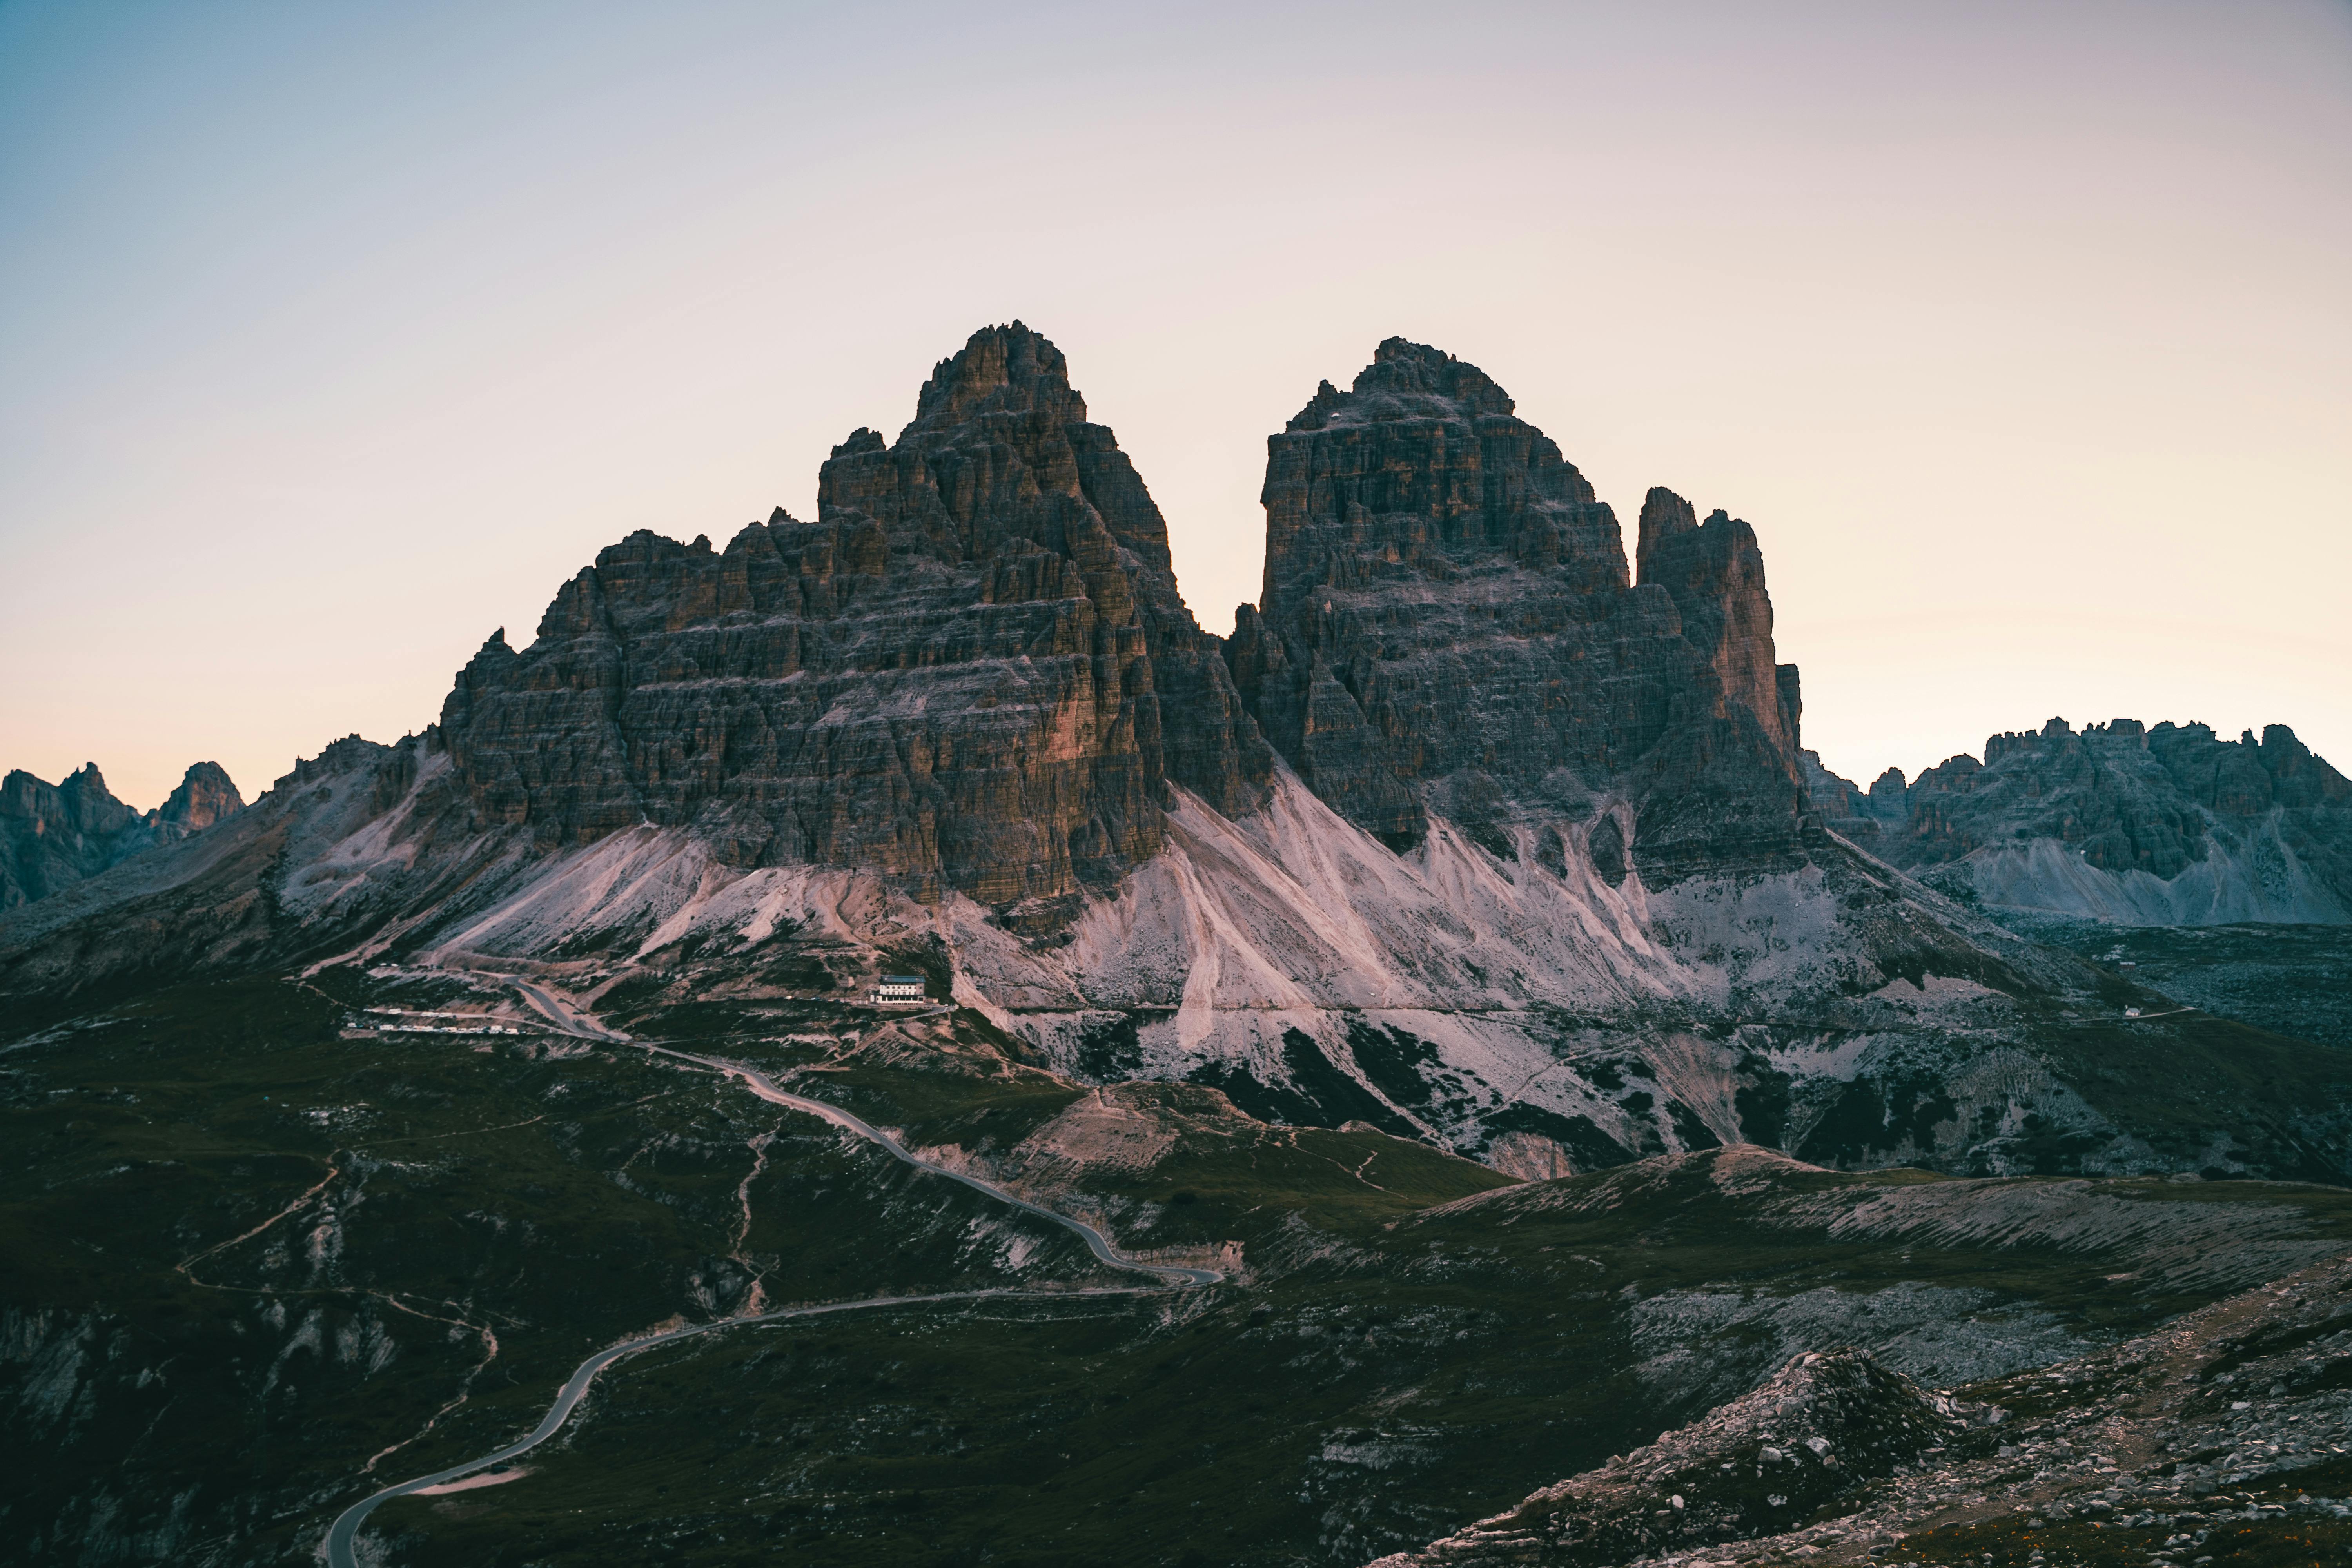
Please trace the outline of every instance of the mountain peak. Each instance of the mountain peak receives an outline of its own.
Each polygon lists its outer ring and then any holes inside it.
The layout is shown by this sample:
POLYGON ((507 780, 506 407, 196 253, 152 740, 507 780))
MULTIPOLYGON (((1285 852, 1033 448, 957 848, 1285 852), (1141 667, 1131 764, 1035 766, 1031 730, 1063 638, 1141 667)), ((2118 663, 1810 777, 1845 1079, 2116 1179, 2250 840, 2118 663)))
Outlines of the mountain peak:
MULTIPOLYGON (((1483 370, 1437 348, 1392 336, 1343 394, 1327 382, 1268 447, 1266 577, 1257 614, 1240 617, 1229 652, 1240 689, 1269 741, 1338 812, 1397 849, 1419 844, 1433 816, 1447 817, 1501 856, 1510 846, 1505 826, 1555 811, 1590 816, 1589 800, 1618 795, 1641 802, 1649 843, 1692 862, 1787 841, 1797 830, 1795 669, 1776 667, 1760 555, 1748 525, 1718 514, 1706 524, 1672 491, 1653 490, 1643 518, 1643 592, 1630 591, 1620 525, 1589 484, 1483 370), (1667 712, 1706 716, 1675 727, 1667 712)), ((1601 835, 1622 847, 1622 824, 1601 835)))
POLYGON ((226 771, 216 762, 207 761, 192 764, 184 773, 182 783, 151 817, 153 823, 170 837, 195 833, 242 809, 245 803, 226 771))
POLYGON ((1379 343, 1371 362, 1355 377, 1350 394, 1339 394, 1327 380, 1300 416, 1290 422, 1289 429, 1318 429, 1330 421, 1360 422, 1415 416, 1462 418, 1514 415, 1516 402, 1481 369, 1437 348, 1392 336, 1379 343))
POLYGON ((1694 505, 1665 487, 1653 487, 1646 494, 1639 518, 1636 559, 1636 581, 1652 581, 1651 559, 1657 546, 1673 536, 1696 531, 1699 527, 1694 505))
POLYGON ((1008 325, 986 326, 972 333, 961 352, 940 362, 919 395, 916 419, 908 428, 959 425, 991 413, 1037 413, 1061 424, 1086 420, 1085 400, 1070 386, 1066 358, 1057 346, 1017 320, 1008 325))
POLYGON ((854 866, 899 878, 927 902, 953 891, 1005 906, 1111 883, 1159 852, 1171 782, 1222 805, 1242 799, 1273 765, 1234 697, 1228 670, 1177 593, 1162 517, 1109 429, 1089 422, 1060 349, 1023 322, 984 327, 936 367, 896 442, 862 426, 835 447, 819 472, 814 521, 777 513, 718 551, 641 532, 605 551, 551 604, 536 641, 517 656, 495 637, 459 675, 442 710, 443 741, 476 821, 578 845, 639 824, 704 833, 729 866, 795 863, 854 866))
POLYGON ((225 772, 212 762, 190 767, 179 790, 158 810, 141 814, 111 795, 97 764, 91 761, 53 786, 25 772, 10 772, 0 784, 0 910, 34 900, 98 875, 154 844, 186 836, 240 808, 242 803, 225 772))

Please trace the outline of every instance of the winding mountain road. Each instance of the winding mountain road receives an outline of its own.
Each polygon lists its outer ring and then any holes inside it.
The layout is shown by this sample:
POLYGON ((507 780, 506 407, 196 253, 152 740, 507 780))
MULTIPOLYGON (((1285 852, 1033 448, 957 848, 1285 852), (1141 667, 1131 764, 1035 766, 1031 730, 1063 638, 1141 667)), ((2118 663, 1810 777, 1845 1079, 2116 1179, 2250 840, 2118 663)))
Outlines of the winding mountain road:
POLYGON ((559 1030, 575 1037, 632 1047, 696 1064, 743 1083, 757 1098, 814 1116, 877 1145, 901 1163, 948 1179, 1076 1234, 1098 1260, 1110 1267, 1153 1277, 1157 1286, 1094 1287, 1048 1291, 982 1289, 807 1305, 687 1326, 624 1342, 598 1351, 578 1364, 537 1426, 529 1435, 486 1456, 383 1489, 346 1509, 331 1525, 323 1544, 328 1568, 358 1568, 354 1542, 368 1515, 387 1500, 421 1492, 513 1459, 560 1432, 601 1371, 622 1359, 668 1342, 717 1331, 838 1312, 961 1300, 1038 1299, 1147 1294, 1159 1289, 1203 1288, 1223 1279, 1222 1271, 1150 1263, 1124 1257, 1097 1227, 1019 1196, 994 1184, 920 1158, 888 1133, 840 1107, 785 1091, 765 1073, 748 1066, 634 1040, 574 1009, 539 985, 510 976, 499 976, 559 1030))
POLYGON ((845 1109, 782 1089, 766 1073, 745 1065, 635 1040, 576 1012, 538 985, 507 977, 536 1011, 574 1037, 636 1048, 698 1065, 740 1081, 758 1098, 810 1114, 877 1144, 895 1158, 916 1168, 951 1179, 989 1197, 1069 1229, 1081 1238, 1098 1260, 1113 1268, 1152 1275, 1173 1286, 1200 1287, 1220 1282, 1224 1276, 1218 1270, 1144 1262, 1121 1256, 1103 1233, 1088 1224, 1031 1201, 981 1178, 919 1158, 888 1133, 845 1109))
POLYGON ((329 1568, 358 1568, 354 1547, 358 1531, 375 1508, 393 1498, 417 1493, 518 1458, 558 1433, 599 1373, 617 1361, 668 1342, 720 1330, 851 1310, 974 1300, 1067 1299, 1076 1296, 1151 1294, 1150 1287, 1100 1287, 1076 1290, 1034 1291, 983 1289, 808 1305, 754 1315, 689 1325, 625 1342, 597 1352, 577 1366, 540 1423, 529 1435, 488 1455, 386 1488, 352 1505, 334 1521, 324 1542, 329 1568))

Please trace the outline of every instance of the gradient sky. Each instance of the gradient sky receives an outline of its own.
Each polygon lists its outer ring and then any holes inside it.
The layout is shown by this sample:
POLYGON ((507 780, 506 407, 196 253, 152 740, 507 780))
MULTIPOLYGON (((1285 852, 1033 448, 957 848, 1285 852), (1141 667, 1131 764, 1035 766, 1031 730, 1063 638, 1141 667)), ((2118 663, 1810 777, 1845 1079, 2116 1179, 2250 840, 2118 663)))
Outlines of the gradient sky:
POLYGON ((1781 657, 1803 667, 1806 740, 1849 776, 1921 767, 2052 716, 2287 724, 2352 770, 2352 7, 2334 3, 1033 5, 0 4, 0 762, 53 780, 89 759, 142 808, 197 758, 218 758, 249 795, 335 736, 421 729, 493 626, 524 643, 558 584, 632 528, 723 539, 777 503, 807 517, 827 447, 860 424, 897 433, 929 368, 982 324, 1021 318, 1054 338, 1169 515, 1182 590, 1213 631, 1260 582, 1264 442, 1326 377, 1344 384, 1391 333, 1439 344, 1494 374, 1630 524, 1653 483, 1749 520, 1764 544, 1781 657))

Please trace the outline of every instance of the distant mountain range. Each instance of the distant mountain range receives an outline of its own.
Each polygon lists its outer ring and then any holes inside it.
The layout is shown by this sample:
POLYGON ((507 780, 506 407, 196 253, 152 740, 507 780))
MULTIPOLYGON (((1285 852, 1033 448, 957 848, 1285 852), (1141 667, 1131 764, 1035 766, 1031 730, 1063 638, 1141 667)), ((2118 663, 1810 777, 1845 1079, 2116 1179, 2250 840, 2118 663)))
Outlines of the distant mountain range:
POLYGON ((2280 724, 2224 742, 2205 724, 2146 726, 2129 718, 2076 731, 2054 718, 2040 731, 1998 734, 1986 742, 1984 761, 1958 755, 1906 784, 1899 770, 1889 769, 1866 790, 1826 772, 1811 752, 1801 757, 1811 802, 1833 830, 1933 886, 1967 900, 2137 925, 2197 925, 2247 921, 2341 923, 2352 921, 2352 784, 2280 724))
POLYGON ((243 803, 234 784, 217 763, 194 763, 163 805, 142 815, 112 795, 93 762, 54 786, 23 771, 10 771, 0 783, 0 910, 34 900, 101 872, 143 850, 197 833, 241 809, 243 803))
POLYGON ((935 370, 897 439, 857 429, 822 468, 814 521, 777 511, 719 545, 635 532, 562 586, 527 647, 494 634, 457 677, 436 725, 399 745, 340 741, 238 815, 0 916, 0 992, 49 999, 346 956, 556 964, 581 985, 686 973, 709 991, 831 992, 910 966, 1054 1071, 1085 1081, 1185 1079, 1269 1121, 1383 1127, 1539 1177, 1744 1142, 1838 1165, 1926 1164, 1958 1173, 2196 1171, 2352 1178, 2352 1084, 2341 1055, 2185 1012, 2115 972, 2011 935, 1985 910, 2014 902, 2134 919, 2346 919, 2349 786, 2283 729, 2230 746, 2200 727, 2049 729, 1865 793, 1828 775, 1801 746, 1799 672, 1776 659, 1761 551, 1748 523, 1651 489, 1629 563, 1615 513, 1488 376, 1437 349, 1391 338, 1344 393, 1327 381, 1269 444, 1265 587, 1226 640, 1203 633, 1177 592, 1163 519, 1109 429, 1092 421, 1054 345, 1022 324, 985 329, 935 370), (2183 1115, 2115 1062, 2236 1058, 2277 1058, 2183 1115))

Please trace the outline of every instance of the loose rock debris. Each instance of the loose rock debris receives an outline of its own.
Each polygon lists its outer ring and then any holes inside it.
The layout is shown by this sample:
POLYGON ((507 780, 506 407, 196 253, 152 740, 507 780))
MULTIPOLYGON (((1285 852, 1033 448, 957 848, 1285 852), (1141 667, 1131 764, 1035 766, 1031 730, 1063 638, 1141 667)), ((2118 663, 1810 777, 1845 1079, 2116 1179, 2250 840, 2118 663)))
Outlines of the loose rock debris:
POLYGON ((1945 1564, 1952 1568, 2052 1568, 2109 1563, 2181 1568, 2352 1563, 2352 1256, 2330 1260, 2184 1317, 2147 1335, 2055 1366, 1951 1391, 1926 1391, 1858 1349, 1799 1353, 1761 1387, 1633 1454, 1533 1494, 1516 1509, 1373 1568, 1471 1568, 1511 1563, 1594 1568, 1730 1568, 1734 1565, 1945 1564))

